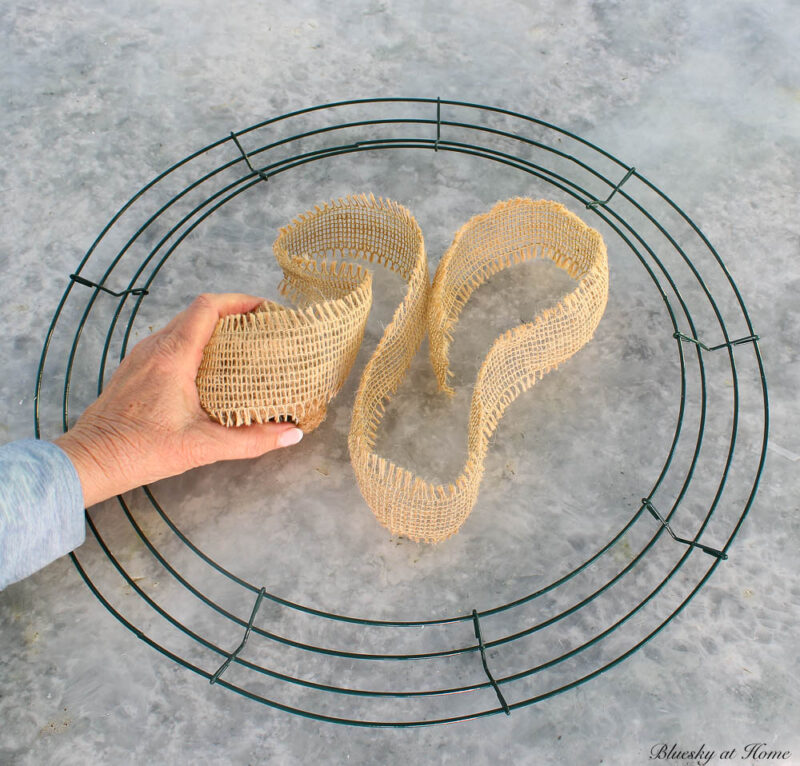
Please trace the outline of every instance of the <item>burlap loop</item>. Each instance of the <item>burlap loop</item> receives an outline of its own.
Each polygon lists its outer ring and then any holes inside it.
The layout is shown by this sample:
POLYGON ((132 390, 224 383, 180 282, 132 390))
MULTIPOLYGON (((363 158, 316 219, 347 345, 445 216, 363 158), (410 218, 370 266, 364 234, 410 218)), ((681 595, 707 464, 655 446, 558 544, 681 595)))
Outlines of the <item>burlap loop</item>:
POLYGON ((205 350, 197 379, 201 403, 211 417, 228 426, 290 418, 306 431, 312 430, 324 419, 327 404, 342 387, 360 346, 371 301, 371 276, 363 266, 344 257, 382 264, 401 275, 407 283, 406 293, 365 368, 355 400, 349 438, 350 457, 361 492, 378 520, 395 534, 426 542, 439 542, 458 531, 476 502, 489 440, 508 404, 591 339, 606 306, 608 291, 607 255, 601 235, 557 202, 516 199, 500 203, 462 226, 441 261, 431 287, 422 234, 410 211, 395 202, 359 195, 332 202, 303 215, 281 230, 273 249, 285 275, 280 290, 299 305, 295 310, 268 301, 254 313, 223 317, 205 350), (428 328, 431 360, 440 388, 450 394, 448 353, 458 315, 474 290, 499 270, 535 258, 549 258, 578 282, 574 290, 533 320, 503 333, 495 340, 478 373, 471 402, 466 461, 460 475, 450 484, 432 484, 374 452, 376 435, 388 401, 401 382, 428 328))

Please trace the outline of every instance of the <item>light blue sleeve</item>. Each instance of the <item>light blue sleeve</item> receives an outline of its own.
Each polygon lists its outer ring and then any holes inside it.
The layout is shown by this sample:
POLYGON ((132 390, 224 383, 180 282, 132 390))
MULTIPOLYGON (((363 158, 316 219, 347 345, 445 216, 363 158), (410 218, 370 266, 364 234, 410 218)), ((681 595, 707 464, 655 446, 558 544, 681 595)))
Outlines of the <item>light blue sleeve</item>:
POLYGON ((29 575, 79 546, 85 540, 85 523, 82 488, 75 468, 64 451, 51 442, 29 439, 0 446, 0 589, 29 575))

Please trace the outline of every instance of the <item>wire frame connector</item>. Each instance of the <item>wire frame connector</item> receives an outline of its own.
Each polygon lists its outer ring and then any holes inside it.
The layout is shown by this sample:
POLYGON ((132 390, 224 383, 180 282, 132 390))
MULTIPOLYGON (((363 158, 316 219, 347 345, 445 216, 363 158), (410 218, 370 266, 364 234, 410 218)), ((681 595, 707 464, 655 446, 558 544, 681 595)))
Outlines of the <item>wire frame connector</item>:
POLYGON ((693 337, 684 334, 678 331, 673 334, 673 337, 684 342, 692 343, 704 350, 709 352, 718 350, 727 347, 731 347, 744 344, 750 342, 756 342, 760 339, 758 335, 754 334, 737 339, 728 341, 712 347, 708 346, 701 341, 693 337))
POLYGON ((82 285, 98 289, 116 297, 121 297, 129 294, 132 295, 148 295, 148 290, 144 288, 132 288, 116 292, 104 286, 91 281, 77 274, 70 274, 69 277, 72 281, 82 285))
POLYGON ((585 204, 587 209, 594 209, 601 206, 606 206, 617 192, 635 172, 635 167, 632 166, 621 180, 612 190, 608 197, 604 200, 600 200, 596 198, 585 204))
POLYGON ((642 502, 651 514, 667 531, 673 540, 691 547, 695 547, 716 558, 723 560, 728 560, 728 555, 722 551, 700 543, 699 542, 679 537, 675 534, 669 523, 654 506, 648 498, 642 498, 642 502))
POLYGON ((488 666, 485 652, 485 648, 481 633, 480 624, 477 611, 473 609, 472 614, 475 636, 478 640, 482 665, 487 676, 506 715, 510 715, 510 709, 501 691, 488 666))
POLYGON ((437 110, 436 115, 437 123, 436 140, 434 144, 434 151, 438 152, 441 135, 441 98, 437 96, 437 110))
POLYGON ((256 615, 266 591, 265 587, 262 587, 259 592, 249 619, 244 635, 240 644, 226 659, 209 680, 210 685, 216 683, 220 677, 245 646, 250 635, 256 615))
POLYGON ((267 181, 269 180, 269 176, 264 170, 255 168, 251 162, 248 153, 244 150, 235 133, 231 131, 230 135, 240 152, 248 167, 253 173, 258 175, 262 180, 267 181))

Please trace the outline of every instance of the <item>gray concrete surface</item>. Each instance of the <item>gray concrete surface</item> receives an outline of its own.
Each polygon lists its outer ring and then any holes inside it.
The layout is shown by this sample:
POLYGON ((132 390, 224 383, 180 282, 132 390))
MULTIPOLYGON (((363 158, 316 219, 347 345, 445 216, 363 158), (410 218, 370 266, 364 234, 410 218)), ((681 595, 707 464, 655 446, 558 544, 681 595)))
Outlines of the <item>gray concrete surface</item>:
MULTIPOLYGON (((606 673, 530 707, 455 725, 399 730, 338 726, 289 715, 218 687, 161 655, 108 615, 66 558, 0 593, 0 762, 11 764, 567 763, 571 764, 722 763, 733 748, 737 762, 766 762, 765 751, 788 753, 780 762, 800 764, 798 522, 798 218, 800 155, 800 9, 793 2, 471 2, 77 3, 7 2, 0 7, 3 161, 0 165, 2 300, 1 441, 32 436, 35 375, 45 333, 72 270, 115 211, 149 180, 189 153, 261 120, 302 107, 348 98, 414 96, 470 101, 517 110, 573 131, 634 166, 690 214, 724 259, 749 309, 765 362, 773 421, 766 467, 756 502, 724 560, 687 607, 643 648, 606 673)), ((166 321, 199 291, 245 289, 273 297, 278 274, 269 249, 278 227, 317 202, 362 190, 395 199, 416 213, 433 267, 461 223, 498 200, 520 195, 559 199, 603 232, 609 248, 612 282, 608 311, 592 344, 514 404, 497 433, 479 503, 459 535, 435 549, 392 538, 377 525, 361 500, 347 463, 346 434, 357 377, 401 291, 382 276, 362 355, 324 425, 295 450, 244 464, 216 466, 162 483, 152 490, 183 532, 220 563, 276 594, 312 606, 379 619, 439 617, 484 609, 542 587, 588 558, 636 512, 663 464, 678 415, 678 354, 665 304, 629 246, 598 216, 550 184, 500 165, 447 152, 397 151, 320 161, 270 179, 228 204, 186 239, 157 275, 133 325, 132 342, 166 321)), ((565 285, 534 263, 482 287, 464 314, 453 351, 458 395, 442 403, 421 354, 391 409, 381 446, 397 461, 438 479, 450 476, 460 463, 470 385, 482 355, 496 333, 530 317, 565 285)), ((577 614, 488 655, 498 677, 560 655, 612 624, 646 596, 685 551, 662 534, 639 567, 577 614)), ((475 652, 438 664, 329 662, 254 637, 243 657, 313 681, 376 689, 410 689, 484 680, 475 652)), ((138 587, 193 629, 233 650, 242 630, 209 611, 156 562, 114 501, 91 510, 97 529, 138 587)), ((668 617, 707 572, 714 559, 697 550, 655 599, 597 646, 504 690, 511 704, 580 678, 627 651, 668 617)), ((333 716, 372 718, 438 717, 498 707, 490 690, 412 704, 297 691, 232 666, 224 677, 271 698, 333 716)), ((741 406, 737 447, 724 494, 702 541, 723 545, 747 500, 758 461, 763 420, 753 346, 735 348, 741 406)), ((709 392, 704 449, 675 523, 679 533, 694 534, 718 487, 732 425, 730 363, 725 351, 706 357, 709 392)), ((350 651, 413 651, 474 644, 471 623, 404 633, 322 626, 265 603, 256 625, 350 651)), ((646 513, 602 560, 534 606, 484 620, 488 641, 563 610, 622 572, 657 530, 646 513)), ((211 673, 221 658, 174 631, 116 572, 91 536, 77 554, 105 596, 136 628, 211 673)), ((181 575, 246 619, 253 597, 218 576, 176 540, 136 490, 125 497, 133 517, 181 575)), ((734 296, 696 234, 635 178, 624 188, 658 213, 706 280, 736 338, 746 333, 734 296)), ((644 234, 692 308, 700 336, 717 343, 720 330, 685 262, 630 204, 617 196, 612 206, 644 234)), ((44 437, 57 435, 68 342, 89 294, 75 288, 54 336, 40 400, 44 437)), ((76 356, 69 402, 73 419, 94 395, 101 346, 117 301, 105 295, 92 310, 76 356)), ((686 422, 673 465, 653 501, 667 509, 686 476, 700 418, 698 360, 688 354, 686 422)), ((620 177, 619 169, 563 135, 530 127, 531 135, 620 177)), ((126 217, 88 263, 84 274, 96 279, 132 230, 126 217)), ((156 241, 152 229, 109 280, 119 290, 156 241)), ((175 187, 236 155, 228 143, 193 163, 175 187)), ((610 190, 566 161, 549 159, 547 167, 572 173, 599 196, 610 190)), ((130 222, 144 220, 159 191, 131 210, 130 222)), ((283 135, 277 127, 247 135, 256 144, 283 135)), ((518 123, 486 117, 492 125, 520 130, 518 123)), ((430 105, 406 111, 430 118, 430 105)))

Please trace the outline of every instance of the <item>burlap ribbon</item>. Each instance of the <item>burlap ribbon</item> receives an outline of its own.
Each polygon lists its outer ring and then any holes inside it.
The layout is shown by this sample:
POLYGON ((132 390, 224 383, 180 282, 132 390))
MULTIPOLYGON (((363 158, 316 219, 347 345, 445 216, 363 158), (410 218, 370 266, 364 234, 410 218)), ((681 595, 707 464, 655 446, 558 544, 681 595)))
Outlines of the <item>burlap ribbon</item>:
POLYGON ((409 210, 394 202, 361 195, 333 201, 301 216, 281 230, 273 249, 285 276, 280 290, 299 306, 293 309, 268 301, 252 313, 222 318, 205 350, 197 379, 201 403, 210 416, 228 427, 291 418, 305 431, 313 430, 325 417, 327 404, 340 389, 349 372, 362 339, 372 297, 371 274, 357 259, 383 265, 400 274, 408 286, 404 297, 365 368, 355 400, 349 438, 351 460, 361 492, 379 521, 393 532, 419 541, 438 542, 457 532, 476 502, 489 440, 507 406, 545 374, 577 352, 592 337, 607 303, 608 275, 606 250, 601 235, 557 202, 514 199, 496 204, 489 212, 472 218, 459 230, 440 263, 430 287, 422 232, 409 210), (577 281, 575 289, 532 321, 505 332, 495 340, 478 373, 472 397, 464 470, 451 484, 433 484, 375 453, 375 439, 388 401, 399 385, 428 328, 431 361, 441 390, 450 394, 448 353, 458 315, 473 291, 498 271, 524 261, 547 257, 577 281))

